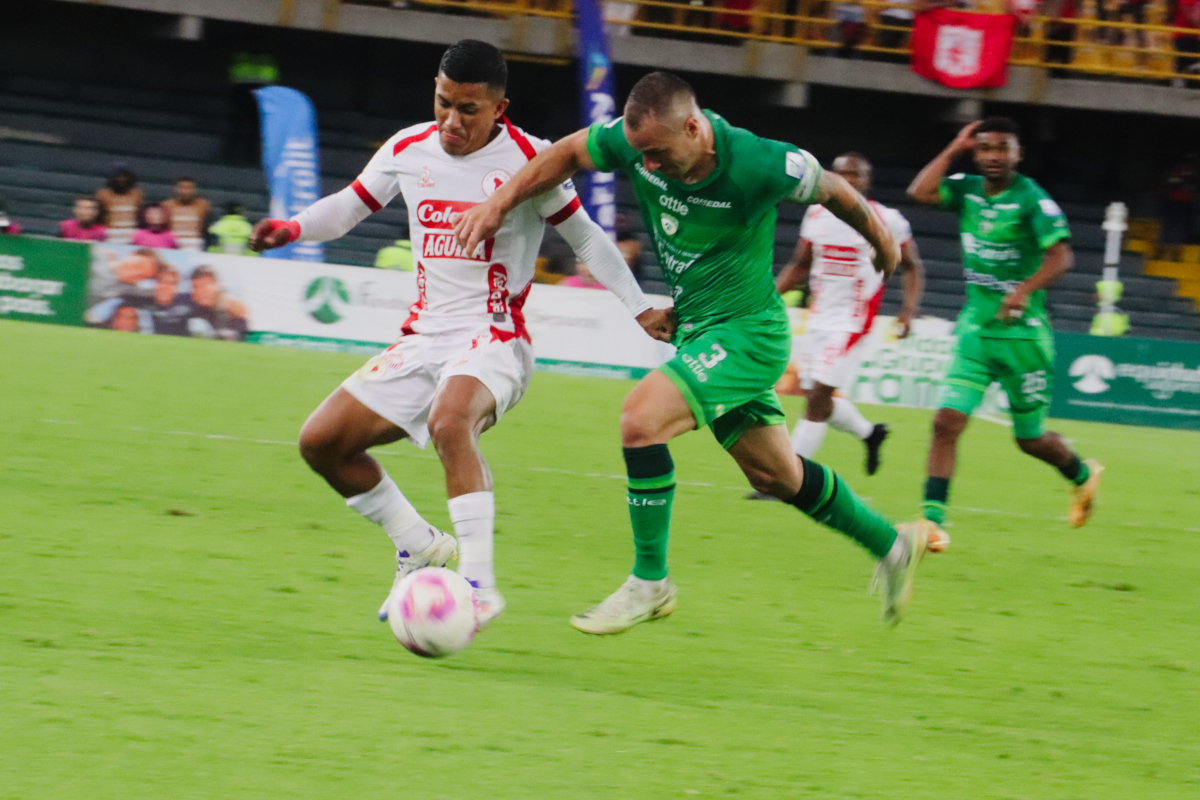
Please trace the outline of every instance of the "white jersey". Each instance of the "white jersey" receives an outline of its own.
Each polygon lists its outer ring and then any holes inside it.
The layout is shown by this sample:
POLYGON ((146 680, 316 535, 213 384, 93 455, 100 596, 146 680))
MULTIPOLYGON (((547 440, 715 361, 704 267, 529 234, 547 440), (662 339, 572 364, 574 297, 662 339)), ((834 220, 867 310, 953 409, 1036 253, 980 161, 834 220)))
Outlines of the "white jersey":
MULTIPOLYGON (((812 245, 813 258, 809 281, 811 292, 808 323, 810 329, 864 334, 868 332, 882 301, 885 289, 882 274, 876 271, 871 261, 869 244, 858 232, 820 205, 811 205, 806 213, 800 229, 800 239, 812 245)), ((899 212, 871 201, 871 205, 887 226, 900 245, 906 243, 913 238, 909 224, 899 212)))
POLYGON ((546 221, 559 225, 582 206, 570 181, 512 209, 495 238, 485 241, 473 255, 465 254, 454 238, 453 224, 464 211, 483 202, 551 142, 530 136, 502 117, 498 135, 483 148, 465 156, 449 156, 440 145, 435 122, 404 128, 385 143, 351 186, 371 211, 377 211, 401 192, 407 205, 419 296, 401 332, 429 334, 491 330, 493 340, 527 339, 522 308, 532 280, 546 221))

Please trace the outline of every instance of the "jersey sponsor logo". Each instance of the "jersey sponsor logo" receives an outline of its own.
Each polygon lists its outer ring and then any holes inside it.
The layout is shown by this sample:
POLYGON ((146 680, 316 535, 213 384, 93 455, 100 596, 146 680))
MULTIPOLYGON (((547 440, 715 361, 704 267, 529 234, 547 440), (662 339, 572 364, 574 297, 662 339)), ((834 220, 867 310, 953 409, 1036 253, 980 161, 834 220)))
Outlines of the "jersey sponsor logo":
POLYGON ((660 205, 682 216, 687 216, 689 212, 688 206, 681 201, 673 197, 663 194, 660 198, 660 205))
POLYGON ((821 253, 824 276, 841 277, 855 277, 858 273, 860 255, 858 249, 852 246, 821 244, 821 253))
POLYGON ((482 246, 476 252, 476 256, 468 256, 459 244, 454 233, 426 233, 423 238, 422 258, 449 258, 483 262, 490 261, 495 239, 486 239, 482 246))
POLYGON ((482 189, 485 195, 489 197, 506 182, 512 178, 508 172, 498 169, 489 172, 483 177, 482 184, 482 189))
POLYGON ((508 275, 506 267, 500 264, 492 264, 488 270, 488 283, 489 287, 488 306, 488 312, 493 315, 493 322, 503 322, 508 310, 508 275))
POLYGON ((660 218, 661 225, 664 232, 669 236, 674 235, 678 230, 679 225, 678 220, 669 214, 663 213, 660 218))
POLYGON ((963 248, 967 253, 986 261, 1010 261, 1019 260, 1021 256, 1020 250, 1014 247, 997 244, 979 240, 972 233, 964 232, 961 236, 963 248))
POLYGON ((473 202, 459 201, 425 200, 418 205, 416 213, 417 219, 424 227, 439 229, 452 229, 454 224, 462 213, 478 204, 473 202))
POLYGON ((350 304, 350 294, 344 282, 331 276, 323 276, 312 281, 307 287, 305 293, 305 306, 310 315, 317 321, 323 324, 333 324, 344 317, 350 304))
POLYGON ((711 208, 724 209, 732 209, 732 204, 727 201, 719 201, 693 196, 688 196, 687 202, 711 208))
POLYGON ((1100 355, 1085 355, 1076 359, 1069 368, 1068 374, 1072 377, 1080 379, 1073 383, 1073 387, 1079 392, 1087 394, 1096 394, 1104 392, 1109 389, 1108 381, 1116 378, 1116 370, 1113 362, 1107 357, 1100 355))
POLYGON ((987 273, 982 273, 968 268, 964 270, 965 280, 967 284, 979 286, 1007 294, 1015 290, 1022 281, 1016 280, 1010 280, 1006 281, 987 273))
POLYGON ((664 180, 655 175, 645 168, 641 162, 635 163, 635 169, 641 177, 650 183, 663 190, 667 190, 667 186, 664 180))
POLYGON ((1039 200, 1039 205, 1044 214, 1048 216, 1062 216, 1063 214, 1061 209, 1055 201, 1049 198, 1043 198, 1039 200))
POLYGON ((417 182, 417 186, 420 188, 432 188, 436 185, 432 177, 428 166, 424 166, 417 182))

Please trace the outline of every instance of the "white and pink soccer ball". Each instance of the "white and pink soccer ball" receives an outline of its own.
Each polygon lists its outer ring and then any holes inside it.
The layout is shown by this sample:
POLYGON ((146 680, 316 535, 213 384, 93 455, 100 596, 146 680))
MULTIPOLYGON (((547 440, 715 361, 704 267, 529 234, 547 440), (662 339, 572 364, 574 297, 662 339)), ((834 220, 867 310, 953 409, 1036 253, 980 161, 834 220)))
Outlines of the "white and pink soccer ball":
POLYGON ((398 641, 411 652, 422 657, 441 657, 455 653, 465 648, 472 640, 477 628, 475 591, 468 581, 452 570, 439 567, 425 567, 406 576, 388 599, 388 622, 398 641))

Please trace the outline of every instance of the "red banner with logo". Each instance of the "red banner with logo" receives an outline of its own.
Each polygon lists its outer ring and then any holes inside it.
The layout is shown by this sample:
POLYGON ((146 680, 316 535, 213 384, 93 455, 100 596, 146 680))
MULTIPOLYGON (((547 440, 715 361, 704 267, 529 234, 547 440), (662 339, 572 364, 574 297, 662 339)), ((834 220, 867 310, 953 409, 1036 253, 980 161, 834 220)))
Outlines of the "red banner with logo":
POLYGON ((917 14, 911 38, 912 55, 911 68, 913 72, 952 88, 990 88, 1004 85, 1007 78, 1007 63, 1012 47, 1017 17, 1010 15, 976 14, 947 9, 938 9, 917 14))

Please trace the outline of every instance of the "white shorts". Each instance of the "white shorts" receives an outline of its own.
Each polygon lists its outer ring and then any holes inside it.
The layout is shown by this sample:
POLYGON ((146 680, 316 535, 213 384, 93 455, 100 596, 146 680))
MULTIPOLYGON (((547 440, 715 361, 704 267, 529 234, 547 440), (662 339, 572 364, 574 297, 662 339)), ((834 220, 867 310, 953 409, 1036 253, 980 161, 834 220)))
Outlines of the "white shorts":
POLYGON ((423 448, 429 443, 428 418, 434 397, 443 383, 451 377, 461 375, 476 377, 495 397, 497 420, 521 399, 531 379, 534 360, 532 346, 520 337, 506 342, 493 340, 490 330, 473 336, 409 334, 367 363, 343 382, 342 387, 369 409, 402 429, 415 446, 423 448))
POLYGON ((802 388, 811 389, 816 382, 836 388, 844 388, 851 379, 860 359, 858 345, 865 336, 860 333, 810 329, 804 336, 799 368, 802 388))

